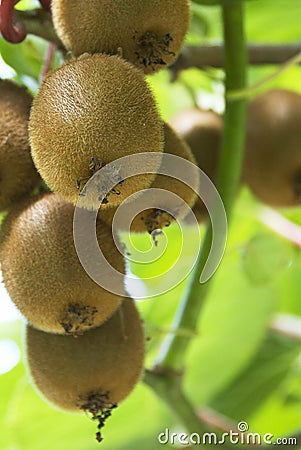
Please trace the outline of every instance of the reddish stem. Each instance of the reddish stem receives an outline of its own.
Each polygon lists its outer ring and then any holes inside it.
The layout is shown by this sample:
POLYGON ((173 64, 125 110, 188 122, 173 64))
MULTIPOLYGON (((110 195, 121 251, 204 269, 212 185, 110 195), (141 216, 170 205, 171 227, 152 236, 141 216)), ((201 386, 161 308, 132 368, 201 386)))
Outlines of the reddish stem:
POLYGON ((42 7, 47 10, 50 10, 51 2, 51 0, 39 0, 42 7))
POLYGON ((42 70, 40 77, 40 82, 42 82, 48 73, 51 68, 51 66, 56 48, 56 47, 53 43, 49 43, 49 44, 46 51, 44 62, 42 70))
POLYGON ((9 42, 14 43, 20 43, 25 39, 26 35, 26 30, 23 24, 19 23, 13 23, 14 5, 20 0, 1 0, 0 7, 0 30, 3 37, 5 39, 9 42))

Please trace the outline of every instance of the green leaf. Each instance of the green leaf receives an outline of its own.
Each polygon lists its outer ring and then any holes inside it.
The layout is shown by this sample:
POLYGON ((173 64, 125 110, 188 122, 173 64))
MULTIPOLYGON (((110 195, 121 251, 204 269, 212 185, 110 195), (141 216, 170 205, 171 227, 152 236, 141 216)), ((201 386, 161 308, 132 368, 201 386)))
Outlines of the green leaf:
POLYGON ((256 430, 261 433, 269 432, 281 437, 294 434, 296 430, 300 430, 301 416, 301 410, 300 406, 301 400, 301 383, 300 350, 297 358, 292 362, 289 373, 283 377, 282 381, 278 388, 273 390, 265 402, 252 414, 248 420, 251 428, 256 430))
POLYGON ((271 316, 276 308, 274 287, 267 285, 254 285, 245 277, 240 268, 238 253, 232 252, 224 257, 221 269, 216 273, 214 283, 208 297, 199 325, 199 337, 195 338, 188 353, 185 386, 188 393, 198 407, 206 404, 229 384, 247 365, 256 352, 264 336, 271 316))
POLYGON ((239 421, 247 418, 258 408, 262 405, 271 394, 283 381, 291 369, 293 363, 301 350, 301 342, 296 342, 289 338, 271 332, 268 333, 259 350, 248 366, 233 381, 210 402, 210 406, 221 413, 239 421))
POLYGON ((193 0, 193 2, 202 5, 214 6, 217 5, 228 5, 232 3, 235 3, 249 1, 254 1, 252 0, 193 0))
POLYGON ((286 241, 275 234, 266 232, 254 235, 244 247, 242 251, 242 267, 250 281, 256 284, 266 283, 272 281, 287 269, 292 261, 292 257, 293 253, 291 244, 286 241))
MULTIPOLYGON (((6 63, 16 71, 18 79, 22 79, 22 76, 32 77, 38 83, 41 74, 45 56, 49 43, 43 39, 29 34, 26 39, 21 44, 12 44, 0 37, 0 52, 3 59, 6 63)), ((61 63, 59 53, 55 52, 52 63, 52 68, 58 67, 61 63)))
POLYGON ((254 42, 258 41, 267 43, 270 42, 281 42, 279 43, 298 41, 300 38, 300 26, 301 2, 294 0, 277 0, 277 4, 274 0, 258 0, 256 1, 247 2, 246 7, 246 28, 248 39, 254 42))
POLYGON ((16 71, 19 75, 23 74, 31 77, 37 80, 40 74, 47 45, 46 41, 33 36, 28 36, 25 41, 19 44, 13 44, 9 43, 2 38, 0 38, 0 50, 3 60, 16 71))
POLYGON ((37 8, 41 7, 41 5, 38 0, 21 0, 16 4, 15 8, 19 10, 25 10, 37 8))
POLYGON ((197 44, 201 42, 207 34, 210 26, 210 21, 208 17, 197 4, 192 3, 192 8, 191 6, 192 13, 188 35, 186 37, 185 42, 191 44, 197 44))
POLYGON ((300 288, 301 268, 299 250, 298 250, 295 258, 290 267, 285 272, 277 281, 277 284, 279 296, 279 311, 283 313, 295 314, 296 315, 301 316, 300 288))
POLYGON ((162 71, 147 77, 147 80, 154 95, 158 104, 158 108, 163 120, 168 121, 170 117, 178 111, 184 108, 189 108, 194 106, 193 101, 189 93, 185 87, 178 81, 173 82, 175 83, 170 83, 170 75, 168 71, 162 71))

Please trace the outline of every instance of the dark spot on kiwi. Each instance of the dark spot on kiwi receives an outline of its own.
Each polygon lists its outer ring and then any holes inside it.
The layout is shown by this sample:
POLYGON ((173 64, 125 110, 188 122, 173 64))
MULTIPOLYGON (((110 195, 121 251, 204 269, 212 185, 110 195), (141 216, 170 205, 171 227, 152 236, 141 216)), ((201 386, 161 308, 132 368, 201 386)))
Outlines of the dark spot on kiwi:
POLYGON ((60 323, 64 330, 66 334, 75 336, 75 337, 83 333, 83 330, 86 328, 92 327, 94 323, 94 316, 98 311, 95 306, 90 306, 82 305, 78 303, 74 303, 69 305, 65 315, 60 323))
POLYGON ((99 195, 97 200, 102 203, 100 204, 105 204, 109 203, 109 199, 110 194, 114 194, 119 196, 122 192, 120 190, 116 188, 117 185, 121 185, 124 181, 119 175, 119 172, 113 165, 110 169, 106 169, 107 166, 103 166, 103 171, 107 171, 107 175, 109 178, 111 182, 115 183, 115 187, 114 187, 107 193, 108 189, 109 189, 109 185, 106 179, 104 181, 102 178, 101 182, 97 182, 97 191, 99 195))
POLYGON ((106 421, 111 415, 112 410, 116 408, 118 404, 110 403, 109 392, 102 393, 96 392, 91 392, 85 397, 80 397, 78 405, 80 409, 92 415, 92 420, 99 422, 97 426, 96 441, 101 442, 103 438, 100 430, 104 427, 106 421))
POLYGON ((158 65, 165 65, 168 63, 163 59, 165 55, 175 55, 175 53, 170 51, 169 48, 170 44, 173 40, 172 36, 168 32, 163 36, 159 36, 156 34, 151 32, 147 32, 141 37, 137 38, 137 31, 132 39, 136 42, 138 49, 135 54, 140 64, 143 64, 144 68, 149 66, 154 67, 158 65))
POLYGON ((148 214, 144 220, 145 225, 148 233, 150 234, 154 232, 154 231, 170 225, 170 215, 164 211, 160 209, 152 209, 150 213, 148 214))
MULTIPOLYGON (((90 54, 86 48, 84 57, 70 60, 52 72, 37 94, 30 112, 29 133, 33 159, 39 171, 52 190, 69 202, 77 204, 80 190, 86 177, 90 178, 102 166, 98 177, 93 178, 93 190, 87 189, 85 200, 81 205, 87 209, 97 210, 109 190, 122 181, 119 171, 120 167, 109 162, 127 154, 133 154, 145 151, 162 153, 163 147, 162 124, 154 98, 141 70, 137 69, 128 61, 117 56, 103 53, 90 54), (70 108, 61 108, 62 96, 73 105, 71 114, 70 108), (39 119, 47 113, 49 120, 48 126, 39 119), (47 139, 47 152, 45 153, 44 137, 51 135, 51 139, 47 139), (52 132, 58 125, 60 129, 60 133, 52 132), (103 121, 107 122, 105 127, 98 126, 103 121), (124 120, 122 110, 126 112, 127 120, 124 120), (93 96, 82 94, 93 92, 93 96), (109 107, 113 100, 114 108, 109 107), (63 152, 68 148, 68 155, 63 152), (70 154, 74 155, 70 162, 70 154), (76 126, 77 133, 73 133, 76 126)), ((156 175, 152 173, 144 173, 126 180, 119 195, 110 194, 109 205, 118 206, 128 196, 140 189, 148 188, 156 175)), ((130 40, 131 47, 135 47, 134 43, 130 40)), ((159 160, 155 165, 159 167, 159 160)))

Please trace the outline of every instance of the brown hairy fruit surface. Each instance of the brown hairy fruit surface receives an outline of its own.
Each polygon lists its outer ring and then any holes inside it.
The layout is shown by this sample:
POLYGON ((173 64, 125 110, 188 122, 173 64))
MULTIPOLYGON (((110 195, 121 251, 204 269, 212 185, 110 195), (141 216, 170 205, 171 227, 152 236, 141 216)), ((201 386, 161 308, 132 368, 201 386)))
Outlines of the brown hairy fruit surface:
POLYGON ((32 97, 24 87, 21 87, 8 80, 0 80, 0 211, 7 209, 18 199, 32 190, 39 184, 41 180, 31 158, 28 136, 28 124, 30 109, 32 102, 32 97))
POLYGON ((99 425, 103 425, 103 421, 114 406, 128 396, 141 377, 144 359, 144 333, 140 317, 132 299, 124 299, 120 307, 109 320, 99 327, 89 331, 75 340, 72 336, 54 335, 37 330, 27 325, 26 340, 27 360, 31 376, 35 385, 44 397, 58 407, 70 411, 91 413, 94 420, 99 420, 99 425))
POLYGON ((249 104, 245 155, 243 169, 243 180, 259 200, 274 207, 291 207, 301 204, 301 95, 287 90, 276 89, 269 91, 258 97, 249 104))
MULTIPOLYGON (((171 224, 175 219, 183 217, 186 213, 180 201, 172 205, 171 209, 173 209, 174 217, 166 211, 170 205, 170 199, 159 192, 152 194, 151 199, 158 205, 157 208, 151 208, 143 210, 134 217, 130 227, 131 231, 139 233, 144 232, 152 233, 154 230, 161 229, 171 224)), ((193 206, 197 196, 196 192, 185 184, 175 177, 168 176, 157 174, 150 188, 162 189, 175 194, 181 198, 189 206, 193 206)), ((180 157, 196 165, 196 160, 188 146, 180 136, 174 131, 170 125, 164 122, 164 152, 170 154, 180 157)), ((99 217, 111 226, 117 208, 108 208, 99 212, 99 217)), ((192 172, 189 181, 194 190, 198 188, 199 184, 198 174, 192 172)), ((129 223, 127 217, 121 217, 122 221, 118 221, 117 225, 120 230, 126 229, 126 224, 129 223)), ((175 162, 174 170, 175 168, 181 177, 182 168, 181 170, 181 162, 175 162)), ((164 169, 168 171, 170 163, 164 163, 164 169)), ((143 193, 140 199, 143 200, 143 193)))
POLYGON ((155 175, 146 173, 123 181, 125 174, 132 170, 133 162, 123 164, 121 170, 110 169, 106 170, 106 165, 120 157, 142 152, 163 152, 163 135, 162 126, 153 97, 141 72, 131 64, 116 56, 100 55, 93 55, 83 57, 64 64, 45 79, 34 101, 31 113, 29 128, 33 159, 40 173, 51 189, 59 194, 68 201, 76 203, 80 194, 85 197, 85 207, 97 210, 102 202, 102 207, 118 205, 129 195, 138 190, 149 186, 155 175), (105 199, 106 181, 100 187, 95 184, 90 197, 85 191, 84 186, 86 181, 103 166, 107 181, 113 180, 117 187, 105 199))
MULTIPOLYGON (((174 127, 189 146, 197 161, 199 167, 210 179, 214 183, 216 182, 218 162, 220 153, 222 133, 222 119, 216 112, 194 108, 189 110, 184 110, 175 115, 171 121, 171 125, 174 127)), ((198 198, 195 203, 193 211, 198 221, 201 222, 205 220, 207 216, 207 210, 202 200, 198 198)))
POLYGON ((10 233, 12 227, 15 221, 23 212, 27 208, 45 195, 48 194, 39 194, 35 195, 26 195, 17 200, 19 202, 15 202, 4 219, 1 224, 0 237, 0 264, 2 260, 1 255, 1 248, 7 237, 10 233))
POLYGON ((190 1, 184 0, 90 0, 84 4, 79 0, 52 0, 52 13, 55 30, 65 46, 76 56, 86 52, 93 53, 121 54, 124 58, 140 68, 146 73, 150 73, 160 70, 175 61, 181 48, 189 26, 190 14, 190 1))
MULTIPOLYGON (((30 324, 46 332, 77 335, 104 322, 118 307, 121 301, 120 297, 105 290, 99 286, 90 278, 81 265, 76 252, 73 239, 73 220, 74 206, 66 202, 55 194, 45 194, 42 198, 31 204, 20 213, 16 215, 15 220, 10 224, 9 214, 4 221, 8 221, 9 226, 4 225, 3 231, 7 230, 7 235, 3 239, 1 247, 1 264, 4 282, 10 296, 13 301, 30 324)), ((124 273, 124 263, 121 255, 116 248, 109 229, 107 225, 99 221, 97 225, 97 234, 99 246, 109 263, 120 272, 124 273)))

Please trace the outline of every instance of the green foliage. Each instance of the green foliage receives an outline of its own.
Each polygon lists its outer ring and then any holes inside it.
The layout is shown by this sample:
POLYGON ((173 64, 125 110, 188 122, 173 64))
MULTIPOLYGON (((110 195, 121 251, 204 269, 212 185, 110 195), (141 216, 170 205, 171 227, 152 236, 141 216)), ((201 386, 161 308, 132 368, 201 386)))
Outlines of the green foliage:
POLYGON ((226 5, 237 2, 250 1, 254 1, 252 0, 192 0, 196 3, 202 5, 214 6, 215 5, 226 5))
POLYGON ((40 73, 43 60, 43 56, 47 47, 47 43, 41 39, 31 36, 17 46, 13 46, 2 38, 0 41, 0 49, 2 57, 6 63, 12 67, 19 75, 26 75, 38 80, 40 73))
MULTIPOLYGON (((288 395, 284 386, 288 384, 286 378, 288 374, 294 370, 294 364, 301 349, 301 343, 295 342, 290 339, 274 333, 268 332, 260 347, 245 369, 222 391, 210 402, 210 406, 220 412, 235 419, 239 422, 243 418, 250 417, 273 393, 278 390, 282 382, 282 390, 281 395, 288 395)), ((293 432, 295 427, 292 427, 288 432, 293 432)))

